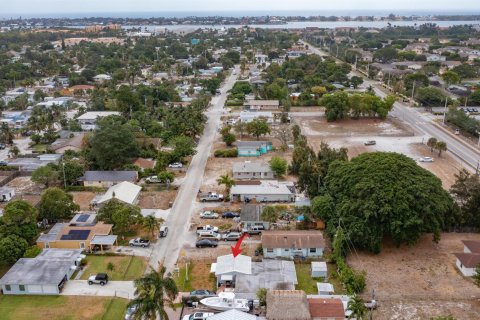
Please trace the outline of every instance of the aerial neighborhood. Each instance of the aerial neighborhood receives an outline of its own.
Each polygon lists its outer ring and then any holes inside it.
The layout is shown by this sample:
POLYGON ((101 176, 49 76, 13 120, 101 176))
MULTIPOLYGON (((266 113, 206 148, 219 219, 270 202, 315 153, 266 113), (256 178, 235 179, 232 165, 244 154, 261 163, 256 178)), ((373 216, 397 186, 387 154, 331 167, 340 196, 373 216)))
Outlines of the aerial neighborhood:
POLYGON ((211 320, 480 319, 480 15, 307 16, 206 16, 142 18, 77 18, 2 18, 0 13, 0 319, 156 319, 211 320))

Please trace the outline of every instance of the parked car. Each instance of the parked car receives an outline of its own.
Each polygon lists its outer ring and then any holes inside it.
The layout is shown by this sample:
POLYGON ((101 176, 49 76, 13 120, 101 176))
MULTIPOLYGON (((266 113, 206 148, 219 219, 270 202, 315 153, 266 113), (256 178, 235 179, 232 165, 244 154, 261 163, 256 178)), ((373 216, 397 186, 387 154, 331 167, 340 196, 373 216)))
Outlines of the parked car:
POLYGON ((135 246, 140 247, 144 247, 144 248, 149 246, 150 244, 150 240, 141 238, 137 238, 135 239, 131 239, 129 242, 129 246, 133 247, 135 246))
POLYGON ((364 145, 368 146, 372 145, 376 145, 376 141, 375 140, 372 140, 364 142, 364 145))
POLYGON ((200 312, 196 312, 196 313, 183 316, 182 320, 204 320, 214 315, 214 313, 200 312))
POLYGON ((159 232, 159 238, 166 237, 168 233, 168 227, 166 226, 161 226, 159 232))
POLYGON ((378 306, 378 304, 376 300, 369 300, 364 303, 365 308, 372 310, 376 309, 378 306))
POLYGON ((240 214, 235 212, 225 212, 223 213, 222 214, 222 218, 235 218, 240 217, 240 214))
POLYGON ((242 233, 246 233, 250 235, 256 235, 261 234, 264 229, 264 228, 263 224, 262 226, 253 226, 246 228, 245 227, 242 231, 242 233))
POLYGON ((103 286, 108 283, 108 275, 104 273, 99 273, 96 275, 91 275, 88 279, 88 284, 90 285, 95 284, 99 284, 102 286, 103 286))
POLYGON ((419 160, 419 162, 434 162, 434 159, 431 157, 421 157, 419 160))
POLYGON ((127 308, 125 315, 124 320, 133 320, 136 312, 138 309, 138 305, 135 304, 127 308))
POLYGON ((213 248, 218 246, 218 241, 214 240, 206 239, 201 239, 196 242, 196 248, 203 248, 208 247, 213 248))
POLYGON ((191 290, 190 295, 191 297, 195 297, 199 299, 203 299, 203 298, 216 296, 216 293, 212 291, 204 289, 200 289, 192 291, 191 290))
POLYGON ((240 239, 241 235, 241 233, 237 232, 230 232, 228 233, 223 235, 223 237, 222 237, 224 241, 236 241, 240 239))
POLYGON ((172 163, 167 166, 170 168, 182 168, 183 166, 183 164, 179 162, 174 162, 176 163, 172 163))
POLYGON ((217 240, 221 240, 222 236, 219 233, 211 231, 203 231, 202 233, 198 234, 198 238, 201 239, 217 240))
POLYGON ((6 145, 2 143, 0 143, 0 150, 2 150, 6 148, 6 145))
POLYGON ((5 161, 0 161, 0 166, 8 166, 8 163, 5 161))
POLYGON ((159 183, 161 182, 158 178, 157 176, 150 176, 146 178, 145 177, 145 182, 148 183, 159 183))
POLYGON ((218 219, 219 217, 218 213, 217 213, 210 211, 205 211, 200 214, 200 218, 205 219, 218 219))
POLYGON ((459 129, 455 129, 455 135, 460 135, 460 130, 459 129))

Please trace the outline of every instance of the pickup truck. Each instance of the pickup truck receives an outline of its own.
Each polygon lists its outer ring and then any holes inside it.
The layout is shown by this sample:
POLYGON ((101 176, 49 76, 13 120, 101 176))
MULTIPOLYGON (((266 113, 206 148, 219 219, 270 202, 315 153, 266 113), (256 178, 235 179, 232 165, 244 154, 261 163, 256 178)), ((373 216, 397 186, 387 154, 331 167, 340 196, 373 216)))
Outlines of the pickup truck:
POLYGON ((262 226, 253 226, 246 228, 242 229, 242 233, 246 233, 250 235, 257 235, 261 234, 264 229, 264 227, 262 226))
POLYGON ((197 229, 196 233, 199 234, 207 231, 214 232, 218 232, 218 227, 216 227, 209 225, 208 225, 201 227, 197 227, 197 229))
POLYGON ((148 247, 150 244, 150 240, 146 239, 138 238, 134 239, 131 239, 129 242, 129 246, 134 247, 132 246, 143 247, 148 247))
POLYGON ((201 202, 216 201, 223 201, 223 195, 212 192, 207 192, 209 193, 200 193, 199 195, 199 199, 201 202))

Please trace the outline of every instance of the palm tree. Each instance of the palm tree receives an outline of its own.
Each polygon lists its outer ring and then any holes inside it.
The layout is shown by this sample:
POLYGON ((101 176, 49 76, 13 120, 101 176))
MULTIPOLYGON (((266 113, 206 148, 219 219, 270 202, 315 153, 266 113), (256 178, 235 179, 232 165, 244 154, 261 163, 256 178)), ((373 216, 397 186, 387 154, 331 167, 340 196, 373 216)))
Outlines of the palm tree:
POLYGON ((441 155, 442 151, 446 151, 447 150, 447 146, 446 142, 442 141, 438 141, 436 144, 436 149, 439 151, 438 156, 441 157, 441 155))
POLYGON ((222 175, 217 179, 217 183, 220 185, 225 185, 226 193, 228 194, 230 190, 231 187, 235 185, 235 181, 232 179, 228 173, 222 175))
POLYGON ((143 219, 143 227, 152 233, 152 237, 154 237, 154 232, 160 228, 160 225, 164 223, 165 222, 164 219, 160 218, 160 219, 155 218, 155 216, 151 215, 149 215, 143 219))
POLYGON ((170 320, 164 308, 168 306, 175 309, 173 301, 178 294, 178 289, 174 280, 174 279, 169 276, 165 277, 166 268, 162 266, 159 272, 153 270, 141 278, 134 281, 136 298, 130 302, 129 307, 134 305, 138 308, 133 319, 141 319, 156 320, 159 314, 161 320, 170 320))
POLYGON ((430 147, 431 151, 432 153, 433 151, 436 147, 437 143, 437 139, 433 137, 432 137, 430 138, 429 138, 427 142, 427 146, 430 147))
POLYGON ((348 303, 348 310, 352 312, 350 316, 349 315, 349 319, 354 318, 358 320, 360 320, 364 317, 366 310, 363 300, 358 296, 354 295, 350 300, 348 303))

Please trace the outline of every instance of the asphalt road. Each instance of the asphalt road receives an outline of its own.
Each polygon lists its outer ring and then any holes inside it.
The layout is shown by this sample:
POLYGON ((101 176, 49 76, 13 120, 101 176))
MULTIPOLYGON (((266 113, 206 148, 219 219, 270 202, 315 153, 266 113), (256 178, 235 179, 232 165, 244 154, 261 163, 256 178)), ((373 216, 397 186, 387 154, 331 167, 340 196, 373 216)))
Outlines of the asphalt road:
MULTIPOLYGON (((460 140, 454 135, 446 132, 433 123, 434 119, 429 115, 423 114, 416 109, 408 106, 407 104, 398 101, 394 104, 394 108, 389 115, 395 117, 411 126, 417 135, 424 135, 428 140, 428 137, 434 137, 447 143, 448 151, 469 171, 474 172, 479 164, 480 158, 480 151, 460 140)), ((383 97, 388 96, 382 89, 381 82, 365 79, 363 85, 367 87, 371 85, 377 95, 383 97)), ((304 42, 314 54, 325 56, 329 56, 330 54, 311 45, 310 43, 304 42)), ((363 75, 353 70, 351 74, 364 77, 363 75)), ((343 62, 337 59, 336 60, 338 63, 343 62)))
POLYGON ((227 91, 232 88, 238 76, 238 67, 236 72, 228 77, 220 89, 221 94, 213 97, 211 103, 212 107, 205 113, 208 118, 203 135, 200 139, 197 148, 197 154, 193 157, 183 182, 180 188, 168 218, 165 224, 170 229, 167 237, 159 239, 152 250, 152 254, 150 258, 150 266, 153 268, 158 268, 159 264, 163 264, 168 271, 172 271, 185 241, 194 209, 197 195, 203 178, 206 165, 220 122, 220 118, 223 113, 223 109, 227 96, 227 91))

